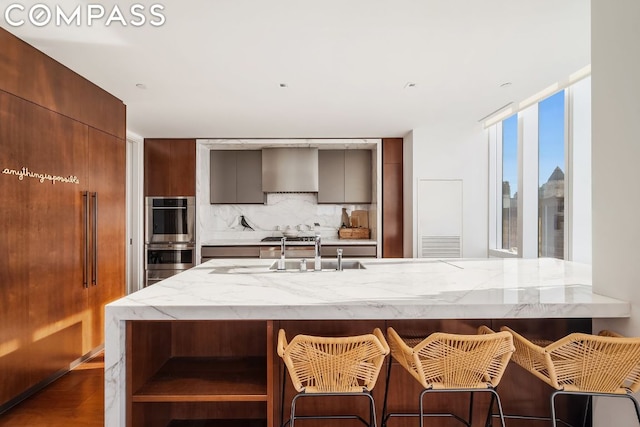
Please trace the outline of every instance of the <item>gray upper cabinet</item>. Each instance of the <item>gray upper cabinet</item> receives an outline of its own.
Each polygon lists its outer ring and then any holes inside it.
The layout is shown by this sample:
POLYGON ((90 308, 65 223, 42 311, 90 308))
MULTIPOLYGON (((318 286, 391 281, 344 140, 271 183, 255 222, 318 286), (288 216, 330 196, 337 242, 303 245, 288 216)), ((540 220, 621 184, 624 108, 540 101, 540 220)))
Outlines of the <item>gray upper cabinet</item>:
POLYGON ((371 203, 372 197, 372 182, 371 165, 372 159, 370 150, 345 150, 345 202, 350 203, 371 203))
POLYGON ((210 150, 210 204, 264 204, 264 196, 262 190, 262 154, 260 150, 210 150))
POLYGON ((242 151, 237 151, 237 165, 236 182, 237 188, 236 195, 237 203, 264 203, 264 194, 262 190, 262 152, 259 150, 246 150, 242 151))
POLYGON ((229 203, 236 203, 236 185, 237 187, 236 171, 237 167, 236 162, 237 152, 224 150, 216 151, 212 150, 210 153, 210 201, 212 204, 229 203))
POLYGON ((319 172, 318 179, 318 203, 344 203, 345 163, 344 150, 318 150, 318 168, 319 172))
POLYGON ((318 203, 351 203, 366 204, 371 203, 372 197, 371 150, 318 150, 319 180, 318 203))

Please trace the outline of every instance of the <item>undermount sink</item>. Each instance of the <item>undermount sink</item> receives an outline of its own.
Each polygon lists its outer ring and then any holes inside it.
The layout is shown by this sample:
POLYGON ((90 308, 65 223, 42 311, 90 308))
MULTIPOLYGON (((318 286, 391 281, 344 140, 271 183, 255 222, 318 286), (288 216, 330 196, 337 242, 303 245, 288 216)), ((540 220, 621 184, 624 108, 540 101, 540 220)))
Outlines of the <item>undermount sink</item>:
MULTIPOLYGON (((343 270, 366 269, 366 267, 360 262, 356 260, 342 260, 342 266, 343 270)), ((322 271, 333 271, 337 270, 337 259, 331 259, 329 260, 322 260, 321 267, 322 271)), ((285 270, 280 271, 300 271, 300 259, 285 260, 285 270)), ((306 263, 307 271, 314 271, 314 259, 307 259, 306 263)), ((269 270, 277 271, 278 265, 278 261, 275 261, 269 268, 269 270)))

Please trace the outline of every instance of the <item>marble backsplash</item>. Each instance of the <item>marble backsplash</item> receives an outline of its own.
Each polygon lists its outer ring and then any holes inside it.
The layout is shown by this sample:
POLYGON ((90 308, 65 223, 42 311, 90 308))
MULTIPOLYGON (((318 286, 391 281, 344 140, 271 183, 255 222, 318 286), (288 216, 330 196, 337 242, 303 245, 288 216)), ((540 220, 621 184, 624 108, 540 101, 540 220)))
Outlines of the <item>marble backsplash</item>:
POLYGON ((262 205, 244 204, 227 204, 221 205, 199 204, 197 214, 198 229, 200 233, 200 241, 207 242, 218 239, 253 239, 281 235, 277 229, 283 230, 287 227, 299 228, 302 234, 313 235, 315 231, 321 232, 322 236, 328 238, 336 238, 338 229, 341 225, 342 208, 346 207, 348 214, 355 209, 362 210, 369 210, 370 205, 331 205, 317 204, 317 195, 310 193, 272 193, 267 195, 266 204, 262 205), (240 220, 242 215, 254 231, 248 229, 241 225, 240 220))

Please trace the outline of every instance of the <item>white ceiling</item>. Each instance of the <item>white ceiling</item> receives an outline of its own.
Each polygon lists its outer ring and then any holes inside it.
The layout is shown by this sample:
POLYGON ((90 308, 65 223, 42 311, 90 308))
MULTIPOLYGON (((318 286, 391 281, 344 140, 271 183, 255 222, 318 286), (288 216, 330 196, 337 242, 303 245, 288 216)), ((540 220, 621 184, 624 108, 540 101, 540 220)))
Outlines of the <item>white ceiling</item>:
MULTIPOLYGON (((402 136, 412 129, 440 123, 473 123, 510 101, 518 102, 590 64, 590 0, 161 0, 167 22, 162 26, 123 27, 117 22, 106 28, 104 20, 75 27, 49 25, 39 28, 27 23, 20 27, 11 27, 1 18, 3 27, 123 100, 127 107, 127 129, 143 137, 282 138, 300 137, 333 138, 402 136), (404 88, 407 82, 416 82, 415 88, 404 88), (135 87, 142 82, 146 89, 135 87)), ((58 4, 69 13, 79 4, 98 3, 84 0, 39 1, 19 2, 28 8, 35 3, 58 4)), ((136 1, 100 1, 108 10, 116 3, 130 20, 129 6, 136 1)))

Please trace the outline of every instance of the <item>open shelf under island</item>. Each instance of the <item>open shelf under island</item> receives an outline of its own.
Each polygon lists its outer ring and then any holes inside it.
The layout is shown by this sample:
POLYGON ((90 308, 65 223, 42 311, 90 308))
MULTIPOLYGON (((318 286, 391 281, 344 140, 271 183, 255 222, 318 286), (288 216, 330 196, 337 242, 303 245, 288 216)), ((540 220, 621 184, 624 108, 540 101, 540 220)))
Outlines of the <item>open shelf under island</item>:
MULTIPOLYGON (((573 331, 591 332, 591 318, 629 317, 630 304, 592 293, 590 266, 552 259, 362 260, 364 269, 337 271, 277 272, 269 269, 273 260, 213 260, 107 305, 106 310, 105 400, 105 426, 275 426, 280 424, 281 383, 285 380, 285 415, 294 392, 275 351, 276 332, 283 327, 291 338, 298 333, 339 336, 367 333, 378 327, 385 331, 388 325, 401 332, 426 335, 433 332, 473 333, 481 323, 496 329, 505 324, 528 335, 554 339, 573 331)), ((542 416, 548 412, 548 390, 519 368, 510 365, 500 386, 506 412, 542 416)), ((415 409, 420 388, 413 378, 396 368, 392 373, 389 404, 391 412, 406 412, 415 409)), ((430 400, 432 410, 451 409, 466 413, 467 396, 430 400)), ((329 407, 339 412, 359 406, 356 401, 334 399, 302 408, 309 413, 329 407)), ((385 368, 373 393, 380 416, 386 378, 385 368)), ((488 402, 478 398, 474 404, 478 421, 487 414, 488 402)), ((575 418, 583 405, 564 403, 563 410, 567 418, 575 418)), ((393 420, 393 426, 412 425, 412 420, 393 420)))

